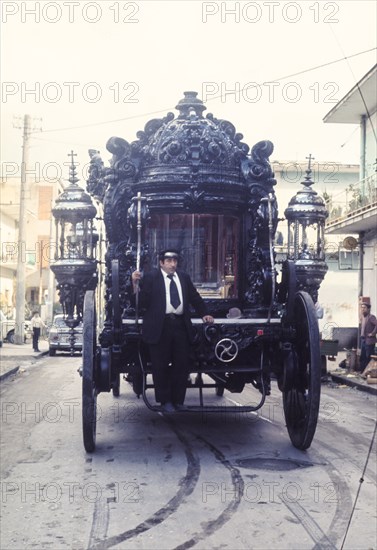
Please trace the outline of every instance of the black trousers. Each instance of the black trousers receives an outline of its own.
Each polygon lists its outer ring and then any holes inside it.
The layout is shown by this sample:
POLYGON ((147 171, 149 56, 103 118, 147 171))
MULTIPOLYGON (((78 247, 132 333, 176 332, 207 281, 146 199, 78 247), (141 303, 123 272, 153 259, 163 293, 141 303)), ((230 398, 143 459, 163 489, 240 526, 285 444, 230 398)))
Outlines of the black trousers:
POLYGON ((155 395, 156 401, 162 403, 171 402, 175 404, 183 404, 185 397, 190 364, 189 353, 190 346, 183 317, 166 315, 160 340, 157 344, 149 345, 153 380, 155 388, 155 395))
POLYGON ((360 362, 359 360, 361 372, 362 371, 366 368, 366 367, 370 361, 371 357, 371 355, 373 355, 375 345, 373 344, 366 344, 365 339, 362 338, 361 343, 361 349, 360 362))
POLYGON ((38 350, 38 343, 40 335, 41 329, 39 328, 34 327, 33 330, 33 349, 34 351, 38 350))

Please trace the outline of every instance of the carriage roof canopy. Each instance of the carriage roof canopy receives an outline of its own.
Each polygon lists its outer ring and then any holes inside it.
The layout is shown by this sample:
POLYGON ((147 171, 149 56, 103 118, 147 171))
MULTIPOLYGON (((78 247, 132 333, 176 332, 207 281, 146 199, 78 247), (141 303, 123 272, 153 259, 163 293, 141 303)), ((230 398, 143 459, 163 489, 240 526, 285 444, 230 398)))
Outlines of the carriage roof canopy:
POLYGON ((149 120, 142 131, 137 132, 137 140, 131 143, 122 138, 112 136, 107 143, 107 148, 113 155, 111 162, 112 173, 100 183, 96 177, 95 165, 102 162, 98 157, 98 152, 90 150, 93 171, 88 183, 88 190, 102 199, 109 183, 113 185, 122 181, 132 185, 133 192, 140 191, 153 199, 154 208, 166 208, 166 199, 175 197, 171 206, 193 210, 222 207, 233 210, 244 209, 248 182, 262 182, 270 188, 276 183, 268 159, 273 150, 271 141, 262 141, 256 144, 249 154, 249 146, 242 142, 243 134, 237 133, 233 124, 225 120, 215 118, 212 114, 202 115, 206 108, 195 92, 187 91, 176 107, 179 113, 176 117, 170 112, 163 118, 149 120))
MULTIPOLYGON (((196 282, 221 286, 221 279, 237 274, 238 282, 231 287, 231 297, 239 299, 244 308, 273 307, 275 269, 272 248, 278 222, 278 207, 274 190, 276 182, 269 160, 274 145, 268 140, 258 142, 250 149, 232 123, 205 113, 206 107, 194 91, 187 91, 176 106, 178 116, 170 112, 164 117, 148 121, 142 131, 137 132, 137 139, 131 143, 120 137, 111 137, 106 145, 112 156, 109 167, 105 167, 98 151, 90 150, 91 161, 89 170, 88 191, 104 203, 104 218, 109 246, 109 257, 122 257, 121 250, 131 259, 138 240, 136 235, 137 217, 134 199, 139 193, 144 198, 143 225, 149 229, 143 236, 144 251, 149 250, 153 262, 159 248, 170 246, 185 249, 183 266, 196 274, 196 282), (223 226, 228 232, 225 240, 223 226)), ((324 258, 324 223, 326 212, 323 202, 315 192, 306 189, 308 180, 305 184, 306 194, 298 194, 295 200, 294 216, 298 218, 294 241, 289 244, 289 257, 296 262, 305 254, 305 262, 301 284, 315 298, 326 269, 324 258), (307 227, 316 223, 315 244, 313 250, 308 250, 307 227), (317 275, 307 280, 307 273, 314 270, 317 275), (297 228, 303 225, 301 233, 297 228)), ((292 211, 292 201, 286 212, 292 211)))

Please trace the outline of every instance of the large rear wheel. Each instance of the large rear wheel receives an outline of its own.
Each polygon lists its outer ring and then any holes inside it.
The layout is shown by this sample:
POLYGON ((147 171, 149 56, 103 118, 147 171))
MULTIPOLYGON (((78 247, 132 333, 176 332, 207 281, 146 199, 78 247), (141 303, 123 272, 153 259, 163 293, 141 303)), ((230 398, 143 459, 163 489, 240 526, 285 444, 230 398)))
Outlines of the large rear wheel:
POLYGON ((97 392, 95 376, 96 354, 96 315, 94 291, 86 291, 84 302, 83 323, 83 351, 82 355, 83 359, 82 402, 82 412, 83 440, 85 449, 88 453, 95 451, 97 400, 97 392))
POLYGON ((113 352, 111 369, 109 373, 111 381, 109 381, 109 390, 111 386, 114 397, 119 397, 120 393, 120 375, 118 371, 119 367, 119 357, 121 340, 122 328, 120 297, 120 283, 119 264, 119 260, 115 259, 112 262, 112 301, 113 331, 113 352))
POLYGON ((295 332, 291 353, 287 355, 285 367, 286 374, 283 392, 283 405, 288 432, 293 445, 297 448, 303 450, 309 448, 314 436, 317 424, 320 400, 321 375, 320 341, 318 323, 313 301, 308 293, 300 291, 295 294, 293 306, 293 325, 295 332))

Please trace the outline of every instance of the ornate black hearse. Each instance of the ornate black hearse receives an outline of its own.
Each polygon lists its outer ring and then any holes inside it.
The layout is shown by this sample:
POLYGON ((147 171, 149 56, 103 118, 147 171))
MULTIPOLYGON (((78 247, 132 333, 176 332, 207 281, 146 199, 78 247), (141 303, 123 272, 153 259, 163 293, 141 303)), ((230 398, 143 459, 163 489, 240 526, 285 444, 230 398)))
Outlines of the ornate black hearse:
POLYGON ((95 447, 97 394, 112 391, 115 397, 119 396, 122 372, 151 410, 160 411, 154 400, 148 353, 141 341, 143 313, 133 299, 131 272, 137 268, 145 271, 157 265, 158 251, 171 247, 181 251, 181 267, 188 272, 215 319, 214 324, 206 325, 199 319, 193 318, 196 335, 191 357, 192 375, 188 381, 187 412, 250 412, 260 408, 270 393, 271 379, 275 379, 282 394, 288 432, 294 446, 302 450, 310 447, 316 427, 319 407, 321 368, 318 324, 315 308, 318 290, 327 268, 324 259, 324 226, 327 213, 323 201, 312 188, 310 161, 303 187, 291 200, 285 212, 288 228, 284 259, 277 261, 275 238, 279 217, 274 188, 276 182, 269 160, 274 147, 270 141, 260 141, 251 150, 231 123, 202 113, 206 108, 195 92, 187 92, 177 106, 178 114, 169 113, 163 118, 150 120, 132 143, 118 137, 109 138, 107 148, 112 155, 110 166, 105 166, 99 151, 91 150, 87 193, 77 185, 76 170, 72 159, 70 184, 57 200, 53 212, 56 221, 57 255, 52 268, 57 278, 60 297, 69 324, 74 327, 83 316, 84 330, 83 361, 83 433, 85 450, 92 452, 95 447), (101 242, 95 229, 96 209, 89 194, 94 198, 102 215, 106 233, 105 275, 102 283, 103 266, 96 250, 101 242), (242 392, 246 385, 254 388, 253 403, 233 405, 224 392, 242 392), (101 321, 97 328, 98 307, 101 321))

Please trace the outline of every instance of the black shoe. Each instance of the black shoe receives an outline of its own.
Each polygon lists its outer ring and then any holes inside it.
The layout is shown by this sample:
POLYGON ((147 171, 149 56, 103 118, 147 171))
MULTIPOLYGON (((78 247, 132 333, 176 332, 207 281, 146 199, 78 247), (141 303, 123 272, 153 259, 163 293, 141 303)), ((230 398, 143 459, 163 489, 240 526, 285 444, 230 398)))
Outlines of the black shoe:
POLYGON ((161 411, 165 413, 172 413, 176 412, 176 410, 174 406, 171 402, 161 403, 161 411))

